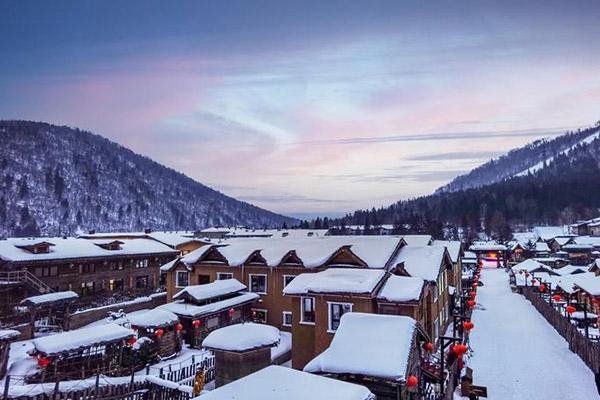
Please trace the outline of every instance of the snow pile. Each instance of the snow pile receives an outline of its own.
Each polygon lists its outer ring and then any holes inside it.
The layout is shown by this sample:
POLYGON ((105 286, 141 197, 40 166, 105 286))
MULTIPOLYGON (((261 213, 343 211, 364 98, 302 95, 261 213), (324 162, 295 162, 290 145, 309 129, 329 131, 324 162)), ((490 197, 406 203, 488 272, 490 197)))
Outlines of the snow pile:
POLYGON ((411 276, 421 278, 427 281, 436 281, 440 271, 445 254, 447 254, 445 247, 431 246, 405 246, 400 251, 395 261, 395 266, 403 262, 405 271, 411 276))
POLYGON ((243 323, 229 326, 212 331, 204 340, 201 345, 206 348, 239 352, 266 347, 271 347, 277 345, 280 341, 280 333, 278 329, 268 325, 253 323, 243 323))
POLYGON ((386 300, 392 302, 404 302, 418 300, 420 299, 424 284, 424 279, 419 278, 392 275, 388 279, 379 293, 377 298, 381 300, 386 300))
POLYGON ((221 280, 217 280, 211 283, 206 284, 189 286, 176 293, 173 297, 174 299, 190 297, 197 302, 201 302, 212 298, 219 297, 245 290, 246 286, 235 279, 225 279, 221 280))
POLYGON ((103 343, 107 343, 126 339, 134 335, 134 332, 130 329, 125 328, 116 324, 107 324, 105 325, 89 327, 34 339, 31 342, 37 351, 48 355, 65 352, 82 348, 89 347, 103 343))
POLYGON ((354 400, 374 400, 375 396, 366 388, 362 386, 306 373, 289 368, 278 366, 270 366, 252 374, 211 391, 193 400, 229 400, 233 399, 256 400, 304 400, 308 399, 315 400, 329 400, 333 399, 354 400))
POLYGON ((26 298, 21 301, 21 304, 30 304, 36 306, 38 306, 49 303, 66 300, 73 300, 79 298, 79 295, 73 291, 63 291, 61 292, 57 292, 49 293, 41 295, 33 296, 26 298))
POLYGON ((272 361, 276 359, 286 353, 291 352, 292 348, 292 335, 290 332, 280 331, 280 339, 279 343, 275 346, 271 348, 271 359, 272 361))
POLYGON ((403 316, 382 315, 350 312, 343 315, 330 347, 306 365, 303 371, 315 373, 355 374, 402 382, 406 377, 409 359, 416 327, 416 321, 411 318, 403 316))
POLYGON ((284 294, 293 295, 298 295, 312 293, 348 293, 365 294, 370 293, 374 290, 384 277, 386 273, 384 270, 379 270, 356 268, 330 268, 317 273, 308 273, 300 274, 289 283, 284 289, 284 294))
POLYGON ((10 329, 0 329, 0 340, 9 340, 14 339, 20 336, 21 333, 19 331, 10 329))
POLYGON ((169 311, 157 308, 157 309, 150 310, 140 313, 130 313, 127 317, 132 327, 162 327, 171 325, 175 324, 179 322, 179 318, 173 313, 169 311))

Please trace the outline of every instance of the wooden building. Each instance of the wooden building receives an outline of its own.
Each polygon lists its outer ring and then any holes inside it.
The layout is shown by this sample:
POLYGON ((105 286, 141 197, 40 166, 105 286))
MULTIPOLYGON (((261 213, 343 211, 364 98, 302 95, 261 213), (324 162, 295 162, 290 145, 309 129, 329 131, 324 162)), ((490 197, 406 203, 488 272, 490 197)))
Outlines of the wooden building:
POLYGON ((135 239, 147 239, 156 241, 178 251, 181 256, 188 254, 190 252, 210 243, 209 241, 195 237, 193 232, 183 231, 158 231, 146 230, 143 232, 98 233, 91 231, 86 234, 80 235, 77 237, 92 240, 112 240, 135 239))
POLYGON ((425 386, 421 367, 423 346, 429 340, 416 321, 411 318, 402 316, 376 315, 351 312, 344 315, 330 346, 305 366, 304 371, 327 376, 365 386, 380 400, 410 399, 413 393, 424 392, 418 388, 425 386))
POLYGON ((10 349, 10 344, 14 341, 22 334, 18 331, 9 329, 0 329, 0 380, 4 378, 7 371, 8 362, 10 349))
POLYGON ((140 347, 145 343, 148 348, 144 350, 149 354, 145 355, 148 359, 161 358, 167 358, 176 355, 181 351, 182 345, 182 341, 181 332, 183 328, 177 315, 169 311, 161 309, 154 309, 143 311, 130 313, 127 317, 130 328, 136 332, 137 338, 137 342, 140 347))
POLYGON ((50 238, 38 239, 32 238, 24 239, 11 238, 0 241, 0 282, 10 283, 15 288, 7 295, 7 300, 15 302, 27 296, 60 291, 74 291, 81 296, 110 294, 114 292, 150 290, 158 286, 160 277, 159 267, 177 256, 177 251, 157 241, 148 239, 115 239, 92 240, 77 238, 50 238))
MULTIPOLYGON (((260 298, 258 294, 246 292, 246 286, 235 279, 223 279, 207 284, 186 286, 173 296, 173 301, 159 307, 164 310, 170 311, 178 317, 182 326, 182 334, 186 343, 195 348, 200 348, 204 339, 210 332, 229 325, 247 321, 257 317, 252 313, 251 304, 260 298)), ((173 271, 179 271, 177 265, 173 271)))
POLYGON ((591 254, 594 249, 594 246, 590 244, 584 244, 572 243, 562 247, 562 250, 567 252, 568 254, 569 263, 573 265, 589 265, 593 259, 591 254))

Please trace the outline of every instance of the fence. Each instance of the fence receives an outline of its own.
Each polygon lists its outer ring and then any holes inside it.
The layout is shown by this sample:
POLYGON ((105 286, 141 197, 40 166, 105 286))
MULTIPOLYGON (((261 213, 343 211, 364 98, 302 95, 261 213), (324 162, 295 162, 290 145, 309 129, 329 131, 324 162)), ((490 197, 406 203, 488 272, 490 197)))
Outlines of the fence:
POLYGON ((598 372, 600 365, 600 346, 597 341, 591 340, 585 337, 570 321, 551 305, 548 300, 549 296, 542 297, 537 291, 531 287, 522 287, 521 289, 523 294, 533 305, 537 310, 556 330, 568 342, 570 350, 577 354, 594 373, 598 372))
POLYGON ((98 399, 121 400, 187 400, 191 399, 191 387, 193 387, 195 374, 199 370, 204 370, 205 383, 211 382, 215 377, 214 367, 215 363, 213 355, 197 355, 180 362, 166 365, 162 367, 147 367, 144 372, 133 373, 130 377, 122 377, 110 378, 100 375, 80 381, 60 381, 49 383, 24 385, 24 377, 16 376, 6 376, 3 393, 0 399, 5 400, 94 400, 98 399), (189 386, 189 390, 181 390, 189 386), (155 377, 159 379, 151 379, 155 377))

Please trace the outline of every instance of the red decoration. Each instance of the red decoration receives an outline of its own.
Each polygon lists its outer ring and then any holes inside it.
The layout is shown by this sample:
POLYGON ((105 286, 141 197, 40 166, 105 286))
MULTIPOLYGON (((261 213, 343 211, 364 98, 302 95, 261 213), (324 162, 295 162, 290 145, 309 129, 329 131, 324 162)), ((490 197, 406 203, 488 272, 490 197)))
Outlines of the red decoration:
POLYGON ((199 320, 193 320, 192 323, 192 325, 196 328, 200 327, 201 323, 201 321, 199 320))
POLYGON ((472 286, 473 288, 477 288, 478 286, 478 284, 477 283, 473 283, 472 286))
POLYGON ((466 321, 462 323, 465 330, 469 331, 474 328, 474 323, 473 323, 470 321, 466 321))
POLYGON ((562 299, 560 295, 555 295, 552 297, 555 302, 560 302, 562 299))
POLYGON ((233 316, 235 312, 234 308, 230 308, 228 311, 229 318, 230 317, 232 317, 233 316))
POLYGON ((469 294, 470 297, 474 298, 476 296, 476 292, 475 291, 471 291, 469 294))
POLYGON ((466 345, 460 343, 455 345, 452 348, 453 353, 457 356, 461 356, 465 353, 466 353, 468 349, 466 345))
POLYGON ((525 274, 526 278, 527 278, 531 275, 528 273, 525 274))
POLYGON ((424 350, 426 350, 428 352, 432 352, 434 348, 432 343, 430 342, 428 342, 423 345, 424 350))
POLYGON ((406 383, 407 387, 411 388, 416 387, 419 381, 417 377, 413 375, 410 375, 407 379, 406 383))
POLYGON ((544 284, 540 284, 538 287, 538 289, 540 292, 544 292, 546 288, 544 284))
POLYGON ((531 282, 533 284, 535 284, 537 281, 534 279, 532 279, 531 282))
POLYGON ((49 357, 45 357, 39 356, 37 362, 39 367, 44 368, 48 366, 51 362, 51 360, 49 357))
POLYGON ((160 338, 161 337, 163 336, 164 332, 164 330, 162 329, 157 329, 155 333, 156 337, 160 338))
POLYGON ((470 308, 473 308, 475 306, 476 302, 473 300, 469 300, 467 303, 470 308))
POLYGON ((573 314, 576 310, 576 308, 570 305, 566 307, 566 311, 570 314, 573 314))
POLYGON ((127 340, 127 344, 130 346, 134 345, 136 343, 137 339, 134 335, 133 337, 132 337, 127 340))
POLYGON ((182 331, 183 329, 183 325, 179 323, 175 326, 175 330, 178 331, 182 331))
POLYGON ((591 301, 592 304, 597 304, 598 302, 599 301, 595 298, 592 298, 591 301))
POLYGON ((521 270, 520 269, 519 274, 523 274, 523 271, 521 270))

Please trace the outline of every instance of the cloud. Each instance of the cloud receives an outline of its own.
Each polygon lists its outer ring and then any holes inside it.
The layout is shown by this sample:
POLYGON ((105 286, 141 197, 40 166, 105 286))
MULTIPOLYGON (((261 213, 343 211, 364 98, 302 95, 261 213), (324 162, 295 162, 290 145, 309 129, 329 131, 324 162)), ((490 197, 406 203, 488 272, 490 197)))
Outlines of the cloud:
POLYGON ((412 156, 405 159, 408 161, 430 161, 453 160, 478 160, 489 159, 497 157, 505 153, 502 152, 492 151, 459 151, 457 152, 445 152, 435 153, 417 156, 412 156))

